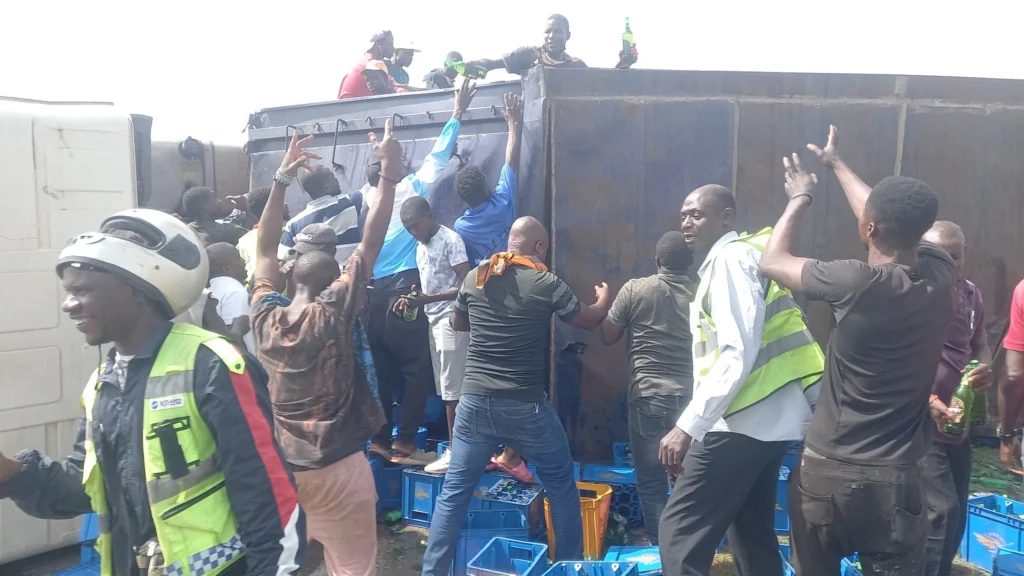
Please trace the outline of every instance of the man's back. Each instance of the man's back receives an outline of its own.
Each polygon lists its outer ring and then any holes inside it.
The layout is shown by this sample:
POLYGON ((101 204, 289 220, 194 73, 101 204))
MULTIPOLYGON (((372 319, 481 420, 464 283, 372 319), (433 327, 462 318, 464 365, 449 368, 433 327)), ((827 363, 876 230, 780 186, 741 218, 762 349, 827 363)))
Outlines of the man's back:
POLYGON ((629 357, 631 377, 629 400, 644 396, 691 396, 693 377, 691 346, 692 338, 689 323, 689 306, 693 298, 691 281, 687 276, 679 274, 660 273, 655 275, 628 281, 620 291, 609 313, 608 321, 616 325, 627 327, 629 357))
POLYGON ((928 398, 951 316, 955 268, 950 256, 932 244, 921 243, 917 268, 891 264, 875 266, 854 260, 828 262, 812 261, 805 265, 802 276, 806 296, 830 303, 836 323, 828 345, 825 382, 807 438, 807 445, 817 453, 836 460, 860 464, 899 465, 915 463, 927 449, 932 425, 928 417, 928 398))
POLYGON ((470 317, 470 341, 466 364, 466 372, 462 392, 534 402, 543 401, 547 379, 543 359, 547 350, 549 325, 553 313, 566 322, 580 311, 580 303, 567 285, 553 274, 517 265, 511 265, 500 275, 492 275, 481 288, 476 288, 477 273, 489 264, 485 263, 468 274, 455 305, 457 311, 470 317))

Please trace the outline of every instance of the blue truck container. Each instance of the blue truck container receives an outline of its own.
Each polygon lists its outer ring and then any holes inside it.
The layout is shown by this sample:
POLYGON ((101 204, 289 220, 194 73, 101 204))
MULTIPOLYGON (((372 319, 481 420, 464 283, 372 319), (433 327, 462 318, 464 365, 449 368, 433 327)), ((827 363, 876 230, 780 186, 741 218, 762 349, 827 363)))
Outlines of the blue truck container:
POLYGON ((969 499, 967 521, 964 538, 960 547, 960 556, 967 562, 984 570, 991 570, 998 551, 1002 548, 1014 551, 1024 551, 1024 521, 1018 517, 1024 513, 1024 503, 993 494, 982 494, 969 499))
POLYGON ((497 537, 489 541, 469 562, 467 568, 467 576, 540 576, 544 573, 547 566, 547 556, 548 546, 544 544, 509 539, 497 537))
POLYGON ((519 510, 478 510, 467 513, 465 524, 456 546, 456 551, 451 572, 452 576, 466 576, 469 562, 486 544, 496 537, 501 537, 524 541, 530 537, 530 529, 527 517, 519 510))

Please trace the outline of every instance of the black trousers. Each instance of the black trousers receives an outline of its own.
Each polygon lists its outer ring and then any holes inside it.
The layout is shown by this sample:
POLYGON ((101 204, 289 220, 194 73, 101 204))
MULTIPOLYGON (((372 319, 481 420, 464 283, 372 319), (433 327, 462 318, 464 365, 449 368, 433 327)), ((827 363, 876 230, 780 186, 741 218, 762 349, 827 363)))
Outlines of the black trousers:
POLYGON ((393 413, 394 391, 396 386, 404 381, 404 390, 398 436, 398 440, 411 443, 423 419, 427 397, 435 387, 429 340, 429 325, 425 314, 421 309, 416 320, 409 323, 391 311, 398 296, 371 294, 368 310, 367 334, 378 380, 378 393, 387 422, 373 439, 377 443, 389 447, 394 423, 393 413))
POLYGON ((685 472, 676 480, 671 497, 662 514, 659 529, 659 540, 664 576, 707 576, 722 538, 727 535, 738 571, 744 576, 780 576, 784 573, 774 528, 774 515, 779 468, 789 442, 762 442, 741 434, 713 432, 706 435, 703 442, 694 442, 683 461, 685 472))
POLYGON ((967 504, 972 463, 972 452, 969 440, 958 444, 948 444, 933 442, 928 452, 919 463, 922 487, 924 491, 928 525, 925 575, 930 576, 950 576, 951 567, 966 528, 967 504))
POLYGON ((843 558, 858 552, 863 574, 879 575, 918 576, 925 574, 926 525, 924 498, 917 464, 902 466, 865 466, 844 463, 809 454, 806 448, 796 472, 790 475, 789 502, 791 525, 792 562, 798 576, 839 576, 843 558))

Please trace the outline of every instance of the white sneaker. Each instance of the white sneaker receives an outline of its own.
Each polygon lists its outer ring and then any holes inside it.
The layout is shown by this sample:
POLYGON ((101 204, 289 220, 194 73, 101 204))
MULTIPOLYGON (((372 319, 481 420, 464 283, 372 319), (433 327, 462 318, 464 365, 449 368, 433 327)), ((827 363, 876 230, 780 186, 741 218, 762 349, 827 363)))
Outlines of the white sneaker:
POLYGON ((433 474, 445 474, 448 470, 450 466, 451 456, 451 450, 447 450, 440 458, 434 462, 425 466, 424 471, 433 474))

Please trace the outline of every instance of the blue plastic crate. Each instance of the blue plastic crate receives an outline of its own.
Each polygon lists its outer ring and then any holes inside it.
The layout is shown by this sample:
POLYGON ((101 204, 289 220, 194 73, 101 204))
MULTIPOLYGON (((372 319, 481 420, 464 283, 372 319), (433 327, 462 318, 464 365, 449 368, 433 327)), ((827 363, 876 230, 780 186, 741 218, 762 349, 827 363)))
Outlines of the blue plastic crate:
POLYGON ((388 510, 401 509, 403 505, 403 478, 402 474, 404 467, 388 464, 378 454, 368 454, 367 457, 370 463, 378 498, 377 509, 378 514, 388 510))
POLYGON ((444 475, 429 474, 420 469, 404 469, 402 477, 402 500, 403 522, 408 525, 429 529, 437 499, 440 494, 444 481, 444 475))
POLYGON ((634 464, 631 452, 631 447, 629 442, 620 442, 612 444, 614 465, 617 466, 633 467, 634 464))
POLYGON ((502 538, 492 538, 479 553, 470 560, 467 567, 467 576, 541 576, 547 565, 547 556, 548 546, 544 544, 521 541, 502 538))
POLYGON ((580 576, 584 573, 588 576, 639 576, 637 564, 625 562, 600 562, 578 561, 556 562, 543 576, 580 576))
POLYGON ((858 561, 856 556, 842 559, 841 568, 841 576, 862 576, 862 573, 858 566, 858 561))
POLYGON ((536 497, 531 504, 524 505, 517 505, 495 500, 486 500, 481 497, 498 482, 507 477, 494 473, 484 473, 478 485, 470 502, 469 511, 484 510, 516 510, 523 513, 529 524, 531 537, 540 534, 543 524, 543 497, 536 497))
POLYGON ((450 441, 441 441, 443 442, 438 442, 436 451, 438 456, 439 457, 443 456, 450 448, 450 441))
POLYGON ((662 566, 659 547, 657 546, 642 547, 628 546, 611 546, 603 559, 606 562, 627 562, 636 564, 639 576, 661 576, 662 572, 662 566))
POLYGON ((520 510, 480 510, 467 513, 465 524, 457 542, 451 575, 456 576, 465 576, 469 562, 490 540, 496 537, 502 537, 520 540, 524 540, 530 538, 530 530, 528 520, 520 510))
POLYGON ((94 545, 99 534, 98 517, 95 513, 84 515, 82 525, 79 532, 79 536, 78 540, 81 545, 80 550, 80 559, 81 565, 86 566, 94 565, 99 566, 100 562, 100 558, 99 553, 95 550, 94 545))
POLYGON ((599 483, 613 486, 620 485, 636 485, 636 476, 633 467, 599 465, 595 464, 589 464, 583 469, 582 481, 587 482, 599 483))
POLYGON ((964 538, 960 548, 960 556, 967 562, 984 570, 990 570, 999 548, 1017 551, 1024 551, 1024 520, 1019 519, 1019 515, 1024 514, 1024 504, 998 495, 985 494, 973 497, 968 500, 968 515, 964 538))
POLYGON ((1017 551, 1002 548, 998 550, 994 563, 992 572, 993 576, 1024 576, 1024 553, 1017 551))
POLYGON ((582 480, 612 486, 613 494, 611 509, 629 520, 630 526, 635 527, 643 525, 643 521, 638 491, 637 492, 635 470, 630 467, 589 464, 583 469, 582 480))
POLYGON ((92 564, 88 565, 82 564, 60 572, 52 576, 100 576, 100 564, 92 564))
POLYGON ((789 457, 794 455, 788 453, 783 457, 783 462, 779 470, 774 522, 774 527, 776 534, 789 535, 790 521, 788 510, 788 494, 789 478, 795 464, 789 457))

